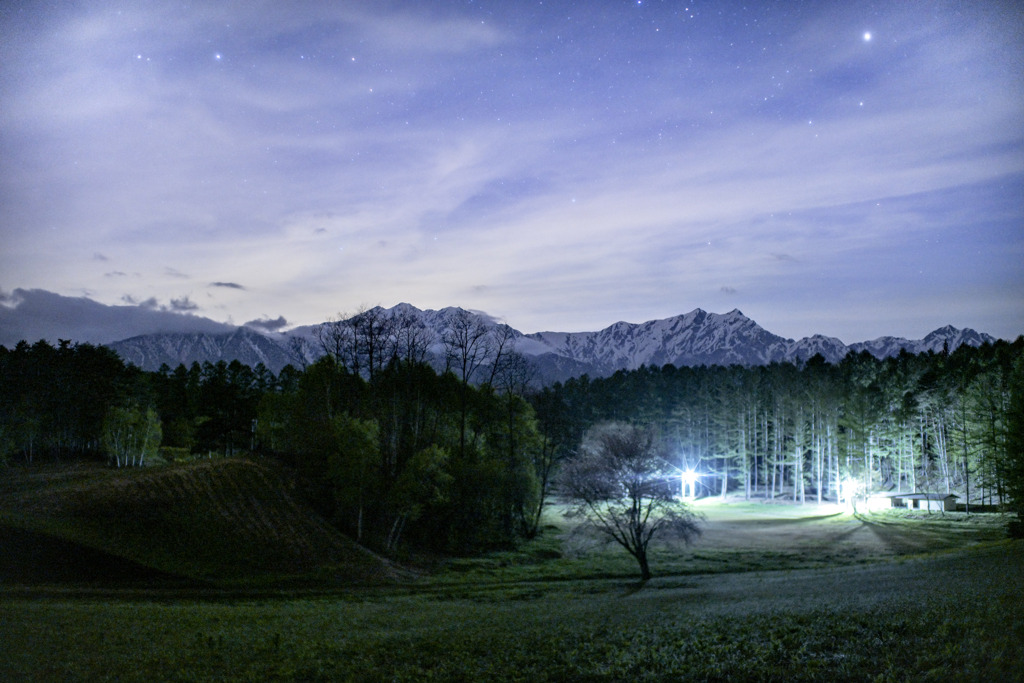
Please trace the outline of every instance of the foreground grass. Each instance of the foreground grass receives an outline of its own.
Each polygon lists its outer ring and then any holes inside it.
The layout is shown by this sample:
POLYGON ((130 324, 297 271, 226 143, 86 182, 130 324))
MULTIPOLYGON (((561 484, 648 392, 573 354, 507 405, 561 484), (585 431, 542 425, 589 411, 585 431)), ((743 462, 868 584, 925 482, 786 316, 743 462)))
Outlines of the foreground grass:
POLYGON ((0 602, 0 680, 610 680, 1020 680, 1024 642, 1024 543, 1001 542, 922 558, 841 568, 664 577, 642 586, 623 579, 535 582, 529 590, 496 589, 485 582, 448 591, 442 581, 418 591, 379 589, 303 599, 250 600, 29 598, 8 590, 0 602))
MULTIPOLYGON (((706 534, 691 550, 657 550, 652 560, 657 579, 637 585, 635 562, 621 551, 590 546, 574 536, 554 507, 543 536, 517 550, 451 562, 418 579, 350 584, 329 575, 316 584, 282 584, 280 569, 298 569, 338 540, 311 527, 306 514, 278 495, 256 469, 228 464, 237 470, 231 478, 199 477, 189 468, 152 479, 86 472, 13 480, 4 492, 0 521, 23 522, 10 539, 38 528, 83 545, 96 533, 93 547, 174 571, 173 576, 215 575, 218 580, 191 584, 149 583, 127 589, 115 581, 31 583, 40 566, 0 576, 0 680, 249 680, 499 680, 1001 680, 1020 680, 1024 647, 1024 543, 1003 541, 1002 518, 991 516, 846 515, 826 508, 750 504, 705 505, 706 534), (132 529, 101 527, 99 511, 128 504, 132 529), (265 554, 293 548, 279 559, 265 554), (208 490, 189 493, 200 480, 208 490)), ((367 574, 340 549, 322 571, 344 571, 342 578, 367 574)), ((103 572, 118 558, 104 556, 92 562, 103 572)), ((65 554, 55 545, 52 554, 24 553, 26 559, 65 554)))

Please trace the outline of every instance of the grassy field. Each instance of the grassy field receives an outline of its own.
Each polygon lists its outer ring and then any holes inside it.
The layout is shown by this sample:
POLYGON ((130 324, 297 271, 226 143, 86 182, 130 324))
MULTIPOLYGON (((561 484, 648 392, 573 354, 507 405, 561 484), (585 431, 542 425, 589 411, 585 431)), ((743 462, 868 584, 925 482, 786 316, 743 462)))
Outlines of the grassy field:
POLYGON ((1005 540, 999 515, 912 515, 898 513, 854 516, 835 508, 735 502, 697 506, 706 517, 704 537, 689 549, 659 549, 651 562, 657 578, 637 584, 635 563, 619 550, 591 545, 573 536, 556 508, 551 509, 543 536, 514 551, 445 563, 419 578, 360 587, 274 588, 261 580, 243 591, 236 583, 184 586, 152 582, 125 589, 113 584, 4 582, 0 587, 0 680, 380 680, 508 681, 735 680, 793 681, 1024 680, 1024 544, 1005 540))
MULTIPOLYGON (((174 576, 181 581, 212 586, 296 583, 344 583, 390 582, 402 574, 385 561, 353 543, 302 503, 286 473, 269 462, 240 459, 217 459, 167 467, 116 470, 88 465, 5 470, 0 477, 0 542, 8 538, 8 555, 26 552, 22 544, 14 544, 10 530, 37 535, 32 547, 64 543, 69 556, 80 562, 83 555, 105 554, 104 567, 113 569, 118 558, 163 577, 174 576)), ((34 568, 44 579, 54 567, 45 564, 34 568)))

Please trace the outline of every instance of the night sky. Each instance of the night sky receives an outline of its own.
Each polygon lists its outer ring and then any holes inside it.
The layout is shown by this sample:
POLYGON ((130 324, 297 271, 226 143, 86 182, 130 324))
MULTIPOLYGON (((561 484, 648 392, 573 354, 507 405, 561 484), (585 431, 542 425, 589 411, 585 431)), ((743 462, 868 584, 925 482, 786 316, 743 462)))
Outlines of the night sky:
POLYGON ((25 289, 241 324, 262 319, 269 328, 315 323, 365 305, 457 306, 488 312, 524 332, 597 330, 620 320, 640 322, 701 309, 724 313, 736 307, 774 333, 795 338, 821 332, 849 343, 889 335, 917 338, 947 323, 1013 339, 1024 330, 1024 12, 1014 2, 524 2, 4 2, 0 9, 0 302, 12 316, 25 289))

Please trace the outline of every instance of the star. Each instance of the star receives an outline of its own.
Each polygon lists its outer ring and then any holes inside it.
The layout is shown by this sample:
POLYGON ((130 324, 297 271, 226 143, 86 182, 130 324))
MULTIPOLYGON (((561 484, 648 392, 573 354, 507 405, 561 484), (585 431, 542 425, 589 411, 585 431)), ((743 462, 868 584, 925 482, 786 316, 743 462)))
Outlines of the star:
MULTIPOLYGON (((162 260, 186 263, 209 279, 265 277, 261 290, 288 304, 287 317, 313 324, 333 309, 398 301, 488 307, 515 315, 520 307, 548 329, 601 329, 610 319, 654 319, 686 307, 718 305, 699 298, 722 272, 750 301, 789 316, 789 301, 825 311, 844 290, 866 296, 917 234, 884 245, 873 235, 891 221, 921 221, 920 230, 969 238, 1005 257, 1024 215, 1006 169, 993 170, 988 155, 1013 144, 1013 74, 1004 57, 1018 43, 1008 3, 988 3, 992 10, 961 18, 954 3, 873 3, 870 11, 847 11, 844 3, 786 3, 787 12, 763 11, 748 0, 725 2, 706 13, 698 0, 593 2, 443 3, 445 12, 426 11, 418 0, 360 3, 358 13, 323 11, 321 3, 298 3, 286 13, 261 13, 249 3, 226 3, 224 11, 166 17, 166 2, 142 3, 120 18, 102 3, 78 3, 75 13, 45 13, 44 3, 29 3, 15 25, 0 19, 0 37, 18 28, 2 71, 32 77, 4 79, 5 128, 18 143, 0 153, 0 180, 26 167, 56 189, 44 203, 29 192, 0 201, 1 268, 0 341, 5 339, 8 289, 27 284, 65 292, 91 287, 114 303, 123 294, 102 269, 60 247, 59 231, 73 231, 85 252, 131 253, 139 291, 168 302, 180 284, 162 279, 162 260), (437 271, 351 244, 317 245, 302 236, 322 221, 334 229, 387 236, 394 248, 434 222, 450 221, 448 251, 437 271), (823 252, 819 262, 837 270, 828 291, 805 266, 810 282, 775 279, 775 270, 740 254, 779 230, 791 251, 823 252), (704 225, 742 246, 710 245, 699 272, 665 267, 704 225), (510 288, 496 299, 460 300, 462 283, 492 277, 514 283, 528 271, 532 286, 510 288), (73 37, 75 74, 117 93, 64 87, 68 36, 73 37), (554 295, 569 282, 587 283, 587 293, 609 285, 609 295, 566 303, 554 295), (861 215, 874 197, 903 197, 869 219, 861 215), (670 273, 673 279, 652 293, 647 272, 670 273), (335 272, 332 258, 356 257, 355 271, 335 272), (986 229, 962 227, 957 202, 986 229), (51 254, 48 269, 15 254, 51 254), (946 160, 942 146, 952 135, 961 154, 946 160), (762 224, 763 207, 774 211, 784 227, 762 224), (403 287, 422 276, 425 289, 403 294, 403 287), (265 273, 270 252, 282 267, 265 273), (382 274, 408 267, 408 279, 382 274), (770 178, 750 168, 768 162, 770 178), (53 110, 53 91, 68 103, 53 110), (913 135, 900 135, 907 121, 914 121, 913 135)), ((925 294, 944 306, 913 305, 922 332, 981 312, 963 290, 1005 293, 1022 282, 1019 264, 967 248, 914 250, 913 266, 940 272, 947 263, 970 263, 969 286, 944 272, 934 285, 904 291, 895 274, 885 282, 907 300, 925 294)), ((1024 309, 973 323, 1013 338, 1024 331, 1024 309)), ((892 332, 870 318, 860 332, 852 320, 826 332, 855 339, 892 332)), ((258 302, 238 300, 236 321, 259 317, 258 302)), ((822 332, 796 321, 787 336, 822 332)))

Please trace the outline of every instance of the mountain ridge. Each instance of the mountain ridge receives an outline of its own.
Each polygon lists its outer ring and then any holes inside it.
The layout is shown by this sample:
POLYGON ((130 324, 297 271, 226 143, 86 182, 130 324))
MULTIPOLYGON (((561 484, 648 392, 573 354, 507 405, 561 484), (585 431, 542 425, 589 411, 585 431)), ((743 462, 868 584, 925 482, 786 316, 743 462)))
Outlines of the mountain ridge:
POLYGON ((127 363, 133 364, 145 370, 155 370, 164 364, 174 368, 179 364, 189 365, 193 362, 212 362, 236 360, 251 367, 261 363, 275 372, 294 361, 285 348, 269 336, 246 327, 240 327, 233 331, 221 333, 186 332, 157 333, 140 335, 105 345, 115 351, 127 363))
MULTIPOLYGON (((794 340, 769 332, 735 308, 724 315, 697 309, 681 315, 639 323, 617 322, 595 332, 540 332, 525 334, 508 326, 508 333, 516 350, 531 361, 541 383, 549 383, 584 374, 606 376, 620 370, 631 370, 642 366, 763 365, 778 362, 803 362, 818 354, 834 364, 850 353, 865 351, 880 359, 903 352, 950 351, 965 343, 974 346, 997 341, 991 335, 946 324, 918 340, 887 336, 847 345, 837 338, 818 334, 794 340)), ((244 326, 222 333, 195 332, 142 335, 107 344, 126 361, 147 370, 157 370, 159 366, 236 360, 251 367, 260 362, 275 373, 288 364, 300 365, 314 361, 325 353, 316 337, 317 329, 334 322, 297 328, 285 333, 266 333, 244 326)), ((422 310, 404 302, 388 309, 379 306, 359 314, 397 318, 423 332, 430 340, 429 352, 436 360, 444 355, 442 336, 461 315, 488 329, 503 325, 486 314, 454 307, 422 310)))

